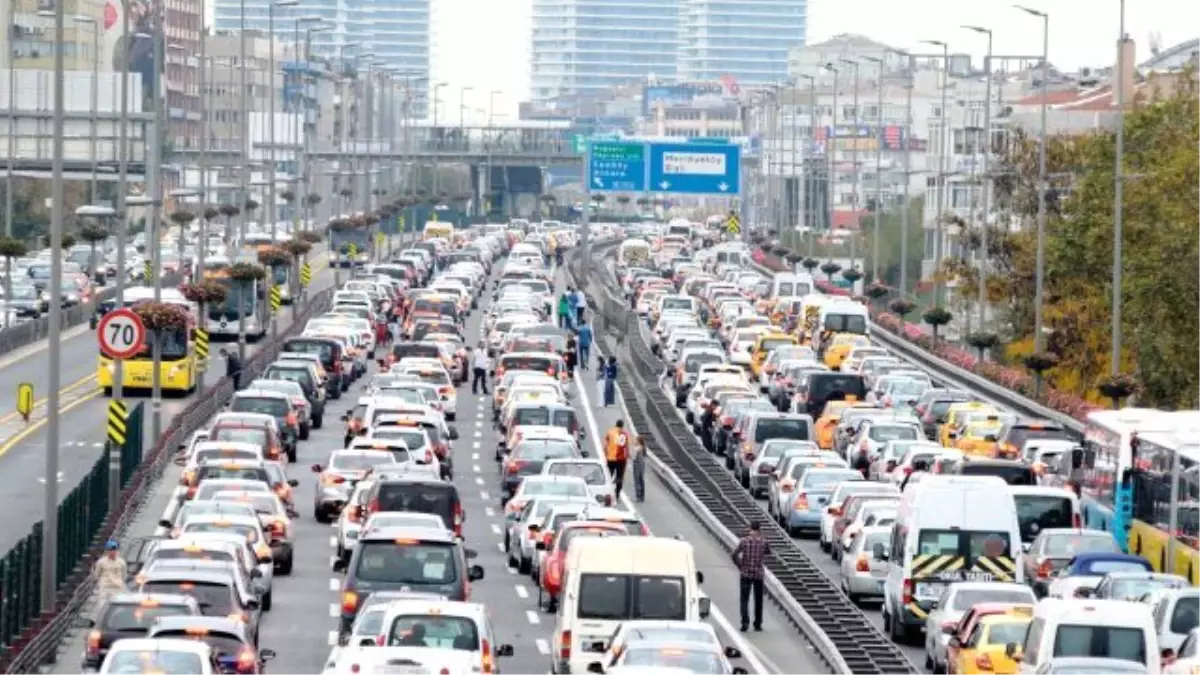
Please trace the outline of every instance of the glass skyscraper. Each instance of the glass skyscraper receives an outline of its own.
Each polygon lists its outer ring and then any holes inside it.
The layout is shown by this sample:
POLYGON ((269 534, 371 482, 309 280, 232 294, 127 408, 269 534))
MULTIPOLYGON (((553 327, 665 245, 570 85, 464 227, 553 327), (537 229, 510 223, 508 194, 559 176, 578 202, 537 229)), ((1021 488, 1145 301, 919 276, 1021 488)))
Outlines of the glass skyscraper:
POLYGON ((679 0, 533 0, 531 94, 534 101, 544 102, 563 96, 605 92, 616 86, 643 81, 650 77, 668 81, 675 79, 679 44, 679 0))
POLYGON ((531 100, 544 103, 559 97, 603 92, 615 86, 644 81, 652 76, 661 81, 730 81, 749 84, 780 82, 786 78, 788 50, 805 44, 807 0, 533 0, 531 100))

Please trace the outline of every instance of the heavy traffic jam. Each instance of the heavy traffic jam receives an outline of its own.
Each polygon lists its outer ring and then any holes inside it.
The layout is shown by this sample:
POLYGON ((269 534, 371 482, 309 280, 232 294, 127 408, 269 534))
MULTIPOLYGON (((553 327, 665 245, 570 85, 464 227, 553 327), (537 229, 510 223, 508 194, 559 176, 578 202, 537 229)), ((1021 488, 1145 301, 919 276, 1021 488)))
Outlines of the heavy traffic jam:
MULTIPOLYGON (((601 398, 581 337, 597 298, 570 299, 562 260, 584 236, 576 225, 516 220, 464 230, 433 222, 405 249, 332 259, 339 281, 327 311, 310 319, 257 378, 243 380, 228 406, 178 451, 178 480, 154 534, 110 543, 110 558, 123 560, 126 579, 82 617, 86 637, 79 669, 104 673, 263 673, 298 643, 262 639, 264 624, 297 611, 294 595, 274 591, 315 554, 303 547, 329 539, 319 558, 331 584, 302 591, 336 595, 328 611, 304 620, 329 623, 328 655, 313 670, 342 674, 535 672, 574 673, 745 673, 751 664, 735 631, 718 629, 703 577, 737 570, 700 570, 693 542, 654 534, 631 502, 630 476, 613 476, 612 436, 596 426, 585 397, 601 398), (516 644, 510 606, 484 600, 488 586, 523 577, 520 612, 549 630, 545 641, 516 644), (481 497, 494 521, 490 538, 468 528, 467 500, 481 497), (498 551, 507 570, 480 564, 498 551), (320 537, 298 536, 320 525, 320 537)), ((761 501, 762 521, 775 521, 805 547, 771 554, 821 556, 834 584, 867 612, 880 612, 883 630, 934 673, 1200 673, 1200 593, 1188 579, 1167 573, 1088 519, 1096 463, 1060 423, 1018 416, 966 390, 945 386, 873 341, 867 307, 851 298, 822 295, 805 274, 770 274, 713 226, 680 222, 591 225, 592 266, 611 273, 663 368, 658 382, 698 438, 697 450, 761 501)))

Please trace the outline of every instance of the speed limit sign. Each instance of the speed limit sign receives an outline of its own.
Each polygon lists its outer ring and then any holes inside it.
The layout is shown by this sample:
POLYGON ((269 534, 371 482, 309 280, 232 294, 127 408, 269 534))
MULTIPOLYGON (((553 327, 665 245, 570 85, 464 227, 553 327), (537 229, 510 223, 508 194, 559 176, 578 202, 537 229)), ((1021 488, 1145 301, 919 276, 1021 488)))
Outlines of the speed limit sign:
POLYGON ((121 360, 128 359, 138 354, 144 344, 146 329, 140 317, 133 311, 126 308, 121 308, 107 313, 100 320, 97 327, 98 333, 99 345, 102 352, 111 358, 121 360))

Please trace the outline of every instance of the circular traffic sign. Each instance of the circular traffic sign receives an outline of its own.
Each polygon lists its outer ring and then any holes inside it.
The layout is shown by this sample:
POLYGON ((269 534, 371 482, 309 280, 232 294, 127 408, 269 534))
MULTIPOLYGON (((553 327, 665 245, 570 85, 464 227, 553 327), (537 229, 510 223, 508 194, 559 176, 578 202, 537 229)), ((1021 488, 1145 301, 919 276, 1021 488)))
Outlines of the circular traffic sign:
POLYGON ((97 328, 100 349, 109 357, 121 360, 128 359, 138 354, 145 341, 146 329, 140 317, 131 309, 121 308, 107 313, 100 319, 97 328))

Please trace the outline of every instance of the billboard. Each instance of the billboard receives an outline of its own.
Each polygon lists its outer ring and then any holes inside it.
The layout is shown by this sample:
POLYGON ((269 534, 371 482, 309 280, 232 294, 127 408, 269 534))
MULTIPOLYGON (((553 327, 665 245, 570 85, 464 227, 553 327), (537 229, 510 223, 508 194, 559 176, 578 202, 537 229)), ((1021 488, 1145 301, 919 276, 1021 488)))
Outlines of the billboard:
MULTIPOLYGON (((874 151, 879 147, 880 137, 880 128, 872 125, 838 125, 836 129, 836 143, 840 150, 874 151)), ((905 135, 903 125, 884 125, 882 129, 882 146, 885 151, 901 151, 905 149, 905 135)), ((817 128, 816 133, 817 139, 822 150, 833 132, 829 125, 817 128)), ((917 139, 909 139, 910 149, 919 151, 924 150, 924 141, 917 139)))
POLYGON ((110 69, 115 72, 127 72, 140 74, 145 108, 149 110, 157 85, 154 77, 154 40, 152 36, 162 34, 163 8, 162 0, 106 0, 103 18, 103 37, 101 43, 101 70, 110 69), (123 23, 128 14, 129 34, 125 34, 123 23))
POLYGON ((724 76, 718 81, 676 83, 672 84, 645 84, 642 93, 642 116, 648 116, 653 108, 659 105, 668 107, 692 105, 699 98, 735 98, 739 90, 736 80, 729 76, 724 76))

